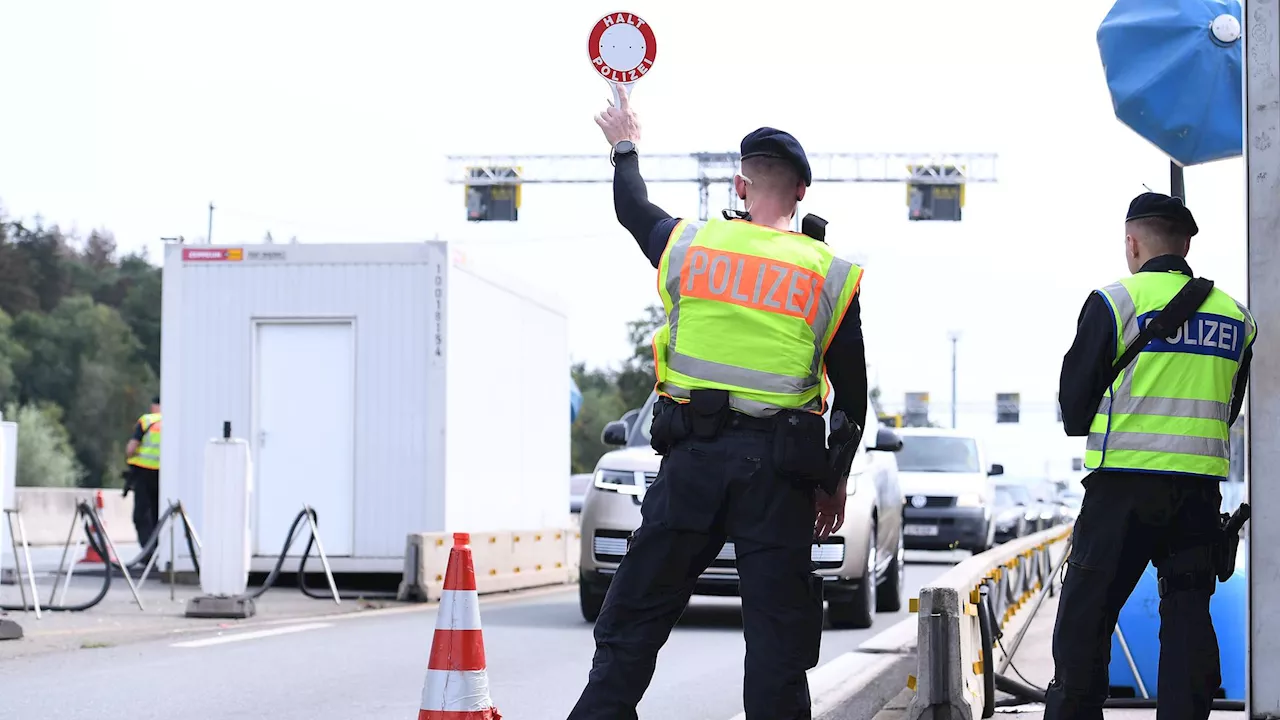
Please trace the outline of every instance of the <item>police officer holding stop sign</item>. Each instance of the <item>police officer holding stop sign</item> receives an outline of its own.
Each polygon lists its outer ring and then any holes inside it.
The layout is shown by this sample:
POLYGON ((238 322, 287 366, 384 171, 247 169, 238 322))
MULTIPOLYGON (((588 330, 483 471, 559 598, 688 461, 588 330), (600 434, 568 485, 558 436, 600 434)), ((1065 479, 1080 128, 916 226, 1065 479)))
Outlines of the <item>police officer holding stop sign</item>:
POLYGON ((624 87, 618 86, 619 102, 595 118, 613 148, 615 210, 658 272, 658 288, 668 321, 654 339, 658 394, 651 430, 653 448, 663 456, 660 470, 642 505, 642 520, 611 583, 595 627, 596 651, 588 683, 570 719, 630 720, 654 673, 657 655, 688 602, 696 579, 716 557, 727 538, 734 540, 747 648, 744 702, 748 720, 798 720, 812 717, 805 670, 816 666, 823 616, 821 582, 811 561, 811 545, 843 524, 848 472, 867 412, 866 372, 857 298, 862 269, 836 256, 820 239, 788 231, 813 176, 804 151, 792 135, 766 127, 749 134, 741 142, 741 169, 733 184, 747 211, 703 222, 673 218, 649 202, 638 168, 640 128, 624 87), (834 390, 830 449, 823 417, 828 373, 834 390))
POLYGON ((1180 198, 1146 192, 1132 201, 1125 222, 1125 250, 1131 276, 1091 293, 1081 313, 1076 338, 1063 363, 1060 388, 1062 417, 1067 435, 1087 437, 1085 495, 1075 528, 1053 641, 1055 676, 1046 695, 1046 720, 1101 720, 1109 690, 1108 667, 1112 634, 1122 607, 1150 561, 1157 567, 1161 623, 1157 713, 1160 720, 1207 718, 1220 684, 1219 650, 1208 607, 1217 580, 1226 581, 1234 569, 1238 533, 1220 512, 1219 481, 1228 479, 1229 433, 1244 400, 1256 326, 1249 310, 1208 281, 1194 276, 1185 258, 1198 227, 1180 198))

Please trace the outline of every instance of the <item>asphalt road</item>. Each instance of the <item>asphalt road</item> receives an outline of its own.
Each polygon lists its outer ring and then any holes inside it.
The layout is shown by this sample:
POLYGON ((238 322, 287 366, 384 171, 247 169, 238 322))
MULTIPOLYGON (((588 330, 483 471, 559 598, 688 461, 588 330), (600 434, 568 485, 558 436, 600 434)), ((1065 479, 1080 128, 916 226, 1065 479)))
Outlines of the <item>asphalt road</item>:
MULTIPOLYGON (((65 720, 166 720, 192 718, 299 720, 402 719, 416 716, 434 623, 434 610, 416 611, 281 624, 264 629, 71 651, 10 660, 0 664, 0 718, 56 717, 65 720)), ((497 706, 507 717, 540 720, 566 716, 584 685, 593 650, 591 627, 579 614, 575 589, 481 600, 491 693, 497 706)), ((741 711, 743 643, 739 605, 735 599, 696 598, 661 654, 655 679, 640 707, 642 716, 703 720, 727 720, 741 711)), ((905 612, 879 615, 872 629, 860 631, 828 631, 823 640, 823 664, 907 617, 905 612)), ((943 564, 908 564, 906 579, 909 595, 950 566, 943 564)))

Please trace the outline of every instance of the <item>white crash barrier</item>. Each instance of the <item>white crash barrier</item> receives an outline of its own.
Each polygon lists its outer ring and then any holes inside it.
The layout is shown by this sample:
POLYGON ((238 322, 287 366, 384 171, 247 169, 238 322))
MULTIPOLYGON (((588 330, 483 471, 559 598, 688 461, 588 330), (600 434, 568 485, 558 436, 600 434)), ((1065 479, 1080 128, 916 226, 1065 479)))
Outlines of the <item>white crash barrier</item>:
MULTIPOLYGON (((577 579, 580 535, 576 528, 549 528, 537 530, 470 533, 477 589, 482 594, 569 583, 577 579)), ((398 594, 400 601, 439 601, 443 587, 453 532, 411 533, 407 540, 404 575, 398 594)))
MULTIPOLYGON (((989 646, 984 649, 981 608, 989 606, 994 628, 1006 630, 1025 620, 1018 611, 1043 588, 1052 585, 1054 572, 1064 556, 1074 525, 1054 528, 1006 543, 962 562, 920 591, 920 598, 911 600, 911 612, 918 612, 917 673, 908 678, 908 687, 915 692, 906 711, 908 720, 950 718, 954 720, 975 720, 984 717, 984 707, 993 691, 984 679, 984 671, 995 671, 997 665, 1005 661, 1002 648, 989 646)), ((1004 647, 1016 653, 1016 645, 1005 639, 1004 647)))

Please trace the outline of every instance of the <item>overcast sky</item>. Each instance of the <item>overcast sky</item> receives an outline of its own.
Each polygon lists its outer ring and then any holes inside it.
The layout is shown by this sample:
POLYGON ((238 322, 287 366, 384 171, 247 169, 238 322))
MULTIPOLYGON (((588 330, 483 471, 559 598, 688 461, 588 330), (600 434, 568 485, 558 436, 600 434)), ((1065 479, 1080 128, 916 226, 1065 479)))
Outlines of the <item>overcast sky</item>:
MULTIPOLYGON (((270 231, 277 241, 348 242, 454 240, 561 295, 570 311, 572 356, 594 364, 612 364, 628 353, 624 324, 656 298, 653 270, 614 219, 609 186, 526 187, 518 223, 467 224, 462 187, 445 184, 447 153, 597 153, 606 164, 608 147, 591 119, 609 96, 607 84, 593 74, 584 46, 593 23, 617 3, 492 1, 478 4, 415 2, 75 2, 0 0, 0 84, 7 102, 0 119, 0 201, 10 215, 78 229, 111 229, 122 249, 145 248, 158 259, 161 236, 204 237, 211 200, 215 244, 252 243, 270 231)), ((960 330, 960 402, 991 406, 994 392, 1022 392, 1024 404, 1052 402, 1060 363, 1086 293, 1124 274, 1122 219, 1128 203, 1144 186, 1168 192, 1167 160, 1113 117, 1094 35, 1110 0, 1053 3, 902 0, 893 4, 641 1, 625 7, 653 25, 659 46, 654 69, 633 91, 644 129, 640 153, 736 149, 742 135, 764 124, 793 132, 809 152, 997 152, 999 183, 969 186, 962 223, 910 223, 901 185, 827 184, 812 187, 801 209, 829 219, 828 240, 839 252, 866 257, 862 312, 873 376, 891 400, 905 391, 930 391, 936 403, 950 396, 949 329, 960 330)), ((1191 266, 1239 298, 1245 298, 1244 199, 1240 159, 1187 170, 1188 200, 1202 230, 1192 246, 1191 266)), ((695 186, 654 186, 650 197, 676 216, 697 214, 695 186)), ((723 204, 727 189, 713 188, 712 203, 723 204)))

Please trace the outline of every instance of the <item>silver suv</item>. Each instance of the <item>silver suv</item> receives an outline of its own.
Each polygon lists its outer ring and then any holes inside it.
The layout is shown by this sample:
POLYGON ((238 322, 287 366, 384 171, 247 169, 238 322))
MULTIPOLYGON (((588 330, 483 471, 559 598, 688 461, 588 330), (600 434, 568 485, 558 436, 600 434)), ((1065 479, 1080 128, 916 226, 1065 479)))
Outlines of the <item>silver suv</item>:
MULTIPOLYGON (((904 544, 902 530, 903 495, 898 483, 895 454, 903 444, 894 431, 880 424, 869 404, 863 443, 854 460, 849 481, 845 523, 840 530, 812 548, 812 558, 826 582, 824 595, 828 600, 828 618, 834 628, 870 628, 876 612, 897 612, 903 605, 904 544)), ((639 527, 645 490, 656 478, 661 459, 651 448, 649 433, 656 392, 640 410, 633 410, 605 427, 601 437, 606 444, 623 447, 607 453, 599 460, 581 512, 580 604, 584 619, 594 622, 600 611, 608 585, 627 548, 627 538, 639 527)), ((737 596, 738 584, 733 543, 729 541, 697 583, 694 592, 701 595, 737 596)))

